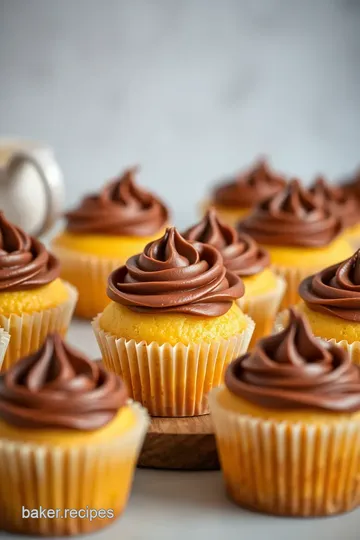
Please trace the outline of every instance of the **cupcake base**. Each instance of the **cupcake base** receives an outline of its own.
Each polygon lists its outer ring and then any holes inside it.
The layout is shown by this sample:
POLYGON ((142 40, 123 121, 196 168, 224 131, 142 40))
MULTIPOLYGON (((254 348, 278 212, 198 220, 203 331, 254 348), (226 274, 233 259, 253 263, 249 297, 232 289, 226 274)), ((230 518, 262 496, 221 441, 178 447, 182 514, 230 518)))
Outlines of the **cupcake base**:
POLYGON ((334 515, 350 511, 360 505, 360 420, 343 419, 329 424, 269 420, 253 417, 223 408, 216 398, 222 388, 213 390, 210 394, 209 399, 221 464, 228 494, 238 505, 259 512, 274 515, 294 517, 316 517, 334 515))
POLYGON ((128 403, 137 417, 135 426, 127 433, 115 440, 111 440, 94 446, 59 446, 28 444, 4 439, 0 440, 0 529, 8 532, 39 536, 64 536, 82 534, 95 531, 113 522, 122 512, 126 505, 138 456, 148 424, 148 417, 144 409, 134 403, 128 403), (58 517, 22 517, 22 508, 29 510, 50 509, 59 511, 58 517), (68 515, 70 510, 105 510, 92 520, 83 511, 79 517, 68 515))
POLYGON ((195 416, 209 413, 207 395, 212 388, 220 385, 223 381, 224 372, 228 364, 234 359, 247 351, 254 329, 255 324, 250 317, 246 316, 247 326, 242 333, 220 341, 214 342, 191 343, 187 345, 179 343, 174 346, 168 343, 160 345, 155 342, 148 344, 144 341, 140 342, 117 337, 101 329, 99 322, 101 314, 93 320, 92 324, 101 352, 104 365, 108 370, 117 373, 125 382, 128 388, 130 396, 147 408, 151 416, 174 417, 195 416))
POLYGON ((69 284, 65 282, 66 287, 68 291, 68 300, 52 308, 46 310, 20 315, 13 314, 8 317, 0 314, 0 325, 10 336, 10 341, 5 354, 1 368, 2 371, 6 370, 19 359, 32 353, 39 349, 44 342, 49 333, 57 332, 63 336, 65 336, 71 321, 78 296, 77 290, 69 284))

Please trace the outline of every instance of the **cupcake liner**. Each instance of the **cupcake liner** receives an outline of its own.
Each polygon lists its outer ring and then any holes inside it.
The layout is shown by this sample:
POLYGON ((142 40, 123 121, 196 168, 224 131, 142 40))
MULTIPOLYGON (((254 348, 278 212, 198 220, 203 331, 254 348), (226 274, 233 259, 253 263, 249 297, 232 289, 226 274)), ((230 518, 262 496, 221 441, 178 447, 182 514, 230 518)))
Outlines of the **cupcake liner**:
POLYGON ((1 367, 3 363, 6 351, 9 344, 10 338, 10 336, 8 332, 7 332, 2 328, 0 328, 0 370, 1 372, 1 367))
POLYGON ((61 274, 62 278, 74 285, 78 289, 79 297, 75 310, 75 314, 80 317, 90 319, 94 318, 97 314, 103 311, 106 306, 110 301, 106 294, 107 281, 110 273, 115 269, 125 263, 122 259, 116 258, 106 258, 83 254, 65 248, 61 248, 53 244, 52 251, 57 258, 61 261, 61 274))
POLYGON ((250 348, 262 337, 271 333, 274 323, 275 318, 281 302, 286 290, 286 280, 280 276, 277 277, 276 289, 261 295, 247 296, 245 291, 245 296, 237 302, 242 311, 251 317, 255 323, 255 329, 250 344, 250 348))
POLYGON ((352 510, 360 504, 360 420, 342 419, 335 423, 314 424, 282 422, 257 418, 223 409, 217 401, 218 388, 209 394, 209 400, 219 455, 227 490, 232 499, 241 506, 257 511, 276 515, 305 517, 338 514, 352 510))
POLYGON ((277 275, 282 277, 286 281, 287 285, 285 292, 280 305, 280 309, 284 309, 299 302, 300 298, 298 291, 299 286, 302 280, 318 270, 314 268, 304 268, 286 267, 278 265, 272 265, 271 267, 277 275))
MULTIPOLYGON (((351 361, 355 364, 360 365, 360 341, 356 341, 350 344, 347 340, 342 340, 338 341, 334 338, 330 339, 325 338, 321 336, 314 336, 319 339, 339 346, 347 351, 350 357, 351 361)), ((286 325, 288 314, 287 310, 283 310, 285 311, 280 312, 276 318, 274 326, 274 332, 279 332, 283 330, 286 325)))
POLYGON ((100 314, 93 322, 93 327, 102 355, 105 368, 120 375, 127 385, 131 397, 147 408, 151 416, 173 417, 196 416, 208 413, 207 394, 210 389, 221 384, 226 367, 235 358, 247 351, 254 329, 255 323, 246 315, 247 327, 243 332, 228 339, 210 343, 191 343, 187 345, 179 343, 174 346, 168 343, 160 345, 155 342, 148 344, 144 341, 140 342, 117 337, 101 329, 99 323, 100 314))
POLYGON ((57 446, 37 444, 0 439, 0 529, 11 532, 31 534, 38 536, 57 536, 81 534, 102 528, 112 522, 125 509, 137 460, 148 427, 148 414, 139 404, 129 403, 136 416, 136 425, 128 432, 114 439, 95 445, 57 446), (59 510, 58 518, 39 518, 23 517, 23 507, 28 510, 41 508, 59 510), (79 510, 99 510, 112 511, 114 515, 100 516, 91 520, 82 512, 80 517, 71 518, 68 514, 70 509, 79 510))
POLYGON ((8 317, 0 314, 0 325, 5 331, 9 333, 11 338, 1 366, 2 371, 6 370, 18 360, 23 357, 39 349, 44 342, 48 333, 57 332, 64 336, 69 326, 78 296, 77 290, 68 283, 64 282, 69 294, 68 300, 50 309, 20 315, 12 314, 8 317))

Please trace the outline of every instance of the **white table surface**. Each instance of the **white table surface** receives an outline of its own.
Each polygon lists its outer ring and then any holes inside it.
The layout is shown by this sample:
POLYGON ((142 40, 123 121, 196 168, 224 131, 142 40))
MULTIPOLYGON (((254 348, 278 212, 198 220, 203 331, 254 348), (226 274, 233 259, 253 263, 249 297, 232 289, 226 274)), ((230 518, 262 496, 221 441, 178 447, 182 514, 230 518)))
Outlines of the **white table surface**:
MULTIPOLYGON (((123 516, 102 531, 82 538, 106 540, 219 540, 223 538, 229 540, 360 540, 360 509, 344 516, 318 519, 297 519, 269 517, 240 509, 226 497, 220 472, 181 472, 146 470, 141 469, 137 471, 129 504, 123 516)), ((92 358, 99 358, 99 350, 89 323, 74 320, 68 336, 69 342, 85 352, 92 358)), ((0 533, 0 537, 14 540, 22 537, 0 533)))

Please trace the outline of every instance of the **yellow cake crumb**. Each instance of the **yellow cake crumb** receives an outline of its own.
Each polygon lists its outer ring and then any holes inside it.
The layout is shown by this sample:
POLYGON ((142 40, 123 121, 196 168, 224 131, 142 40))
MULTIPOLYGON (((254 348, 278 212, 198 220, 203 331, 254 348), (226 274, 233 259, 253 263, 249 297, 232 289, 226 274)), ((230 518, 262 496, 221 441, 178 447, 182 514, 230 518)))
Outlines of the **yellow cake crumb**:
POLYGON ((347 421, 351 420, 356 421, 360 421, 360 412, 356 413, 341 413, 328 411, 324 411, 312 409, 298 409, 294 410, 288 409, 265 408, 257 405, 245 399, 231 393, 226 387, 222 387, 216 395, 216 399, 219 406, 231 412, 237 413, 266 420, 281 421, 294 423, 299 422, 310 424, 338 423, 342 421, 347 421))
POLYGON ((338 317, 329 315, 311 310, 304 302, 300 302, 296 307, 300 311, 305 314, 310 324, 312 331, 315 336, 327 339, 334 339, 337 341, 347 340, 349 344, 356 341, 360 341, 360 323, 345 320, 338 317))
POLYGON ((344 236, 335 240, 329 245, 321 248, 291 247, 264 245, 263 247, 268 250, 271 256, 271 262, 276 265, 289 267, 310 268, 324 268, 333 264, 337 263, 346 259, 353 255, 353 250, 350 244, 344 236))
POLYGON ((191 315, 173 314, 147 314, 134 312, 122 305, 112 302, 105 308, 100 318, 99 325, 104 331, 128 340, 133 339, 138 342, 144 341, 148 344, 155 341, 159 344, 168 343, 174 345, 180 342, 185 344, 217 341, 231 337, 244 331, 247 325, 247 321, 244 314, 235 303, 228 312, 219 317, 203 317, 191 315))
POLYGON ((24 313, 31 313, 52 308, 68 300, 69 294, 65 284, 61 279, 57 279, 52 282, 44 286, 30 290, 10 292, 0 292, 0 315, 9 316, 12 314, 20 315, 24 313))
POLYGON ((263 271, 256 275, 242 278, 245 286, 245 295, 246 297, 263 295, 271 291, 274 291, 277 287, 277 279, 275 275, 271 269, 266 268, 263 271))
POLYGON ((145 246, 152 241, 163 236, 165 229, 161 229, 157 235, 142 237, 99 235, 91 234, 75 234, 65 231, 54 239, 53 244, 56 247, 66 248, 72 251, 102 257, 127 260, 131 256, 142 252, 145 246))

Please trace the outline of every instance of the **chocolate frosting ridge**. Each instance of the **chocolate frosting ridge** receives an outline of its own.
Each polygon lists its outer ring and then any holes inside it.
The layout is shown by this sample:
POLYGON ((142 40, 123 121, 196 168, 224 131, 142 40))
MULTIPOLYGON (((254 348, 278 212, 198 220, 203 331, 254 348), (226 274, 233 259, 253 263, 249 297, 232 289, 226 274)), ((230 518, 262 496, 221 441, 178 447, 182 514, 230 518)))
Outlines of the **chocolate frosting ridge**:
POLYGON ((242 356, 230 364, 225 375, 225 383, 230 392, 259 406, 274 409, 315 409, 324 411, 349 413, 360 411, 360 367, 352 363, 347 352, 336 345, 322 341, 314 337, 304 316, 291 309, 288 326, 281 332, 259 340, 254 350, 242 356))
POLYGON ((318 203, 329 208, 330 212, 338 217, 342 220, 345 227, 351 227, 360 221, 359 215, 360 209, 359 203, 355 195, 347 192, 339 186, 332 186, 322 177, 318 177, 310 188, 309 190, 313 195, 318 203))
POLYGON ((135 182, 135 174, 138 169, 134 168, 128 170, 119 178, 107 184, 99 194, 90 194, 83 199, 79 207, 66 214, 68 232, 80 234, 94 234, 136 236, 151 236, 159 232, 168 222, 169 214, 165 205, 152 194, 138 187, 135 182))
POLYGON ((163 237, 148 244, 142 253, 131 257, 124 266, 117 269, 109 276, 107 293, 110 299, 125 306, 134 311, 149 313, 178 313, 211 317, 223 315, 231 308, 233 301, 243 296, 244 292, 244 285, 240 278, 225 268, 221 254, 218 250, 207 244, 195 243, 191 244, 184 239, 175 228, 168 228, 163 237))
POLYGON ((280 192, 259 204, 249 216, 237 224, 238 230, 248 234, 261 244, 287 246, 318 247, 326 246, 333 241, 342 230, 342 223, 338 217, 334 216, 328 208, 316 201, 315 197, 301 185, 299 180, 294 179, 280 192))
POLYGON ((65 344, 58 334, 48 336, 43 346, 35 353, 21 360, 0 376, 0 416, 5 422, 18 427, 34 429, 71 429, 85 431, 98 429, 110 422, 127 400, 127 393, 124 383, 114 374, 106 371, 95 362, 91 362, 82 354, 65 344))
POLYGON ((196 241, 211 245, 220 251, 223 257, 225 267, 240 277, 244 277, 257 274, 270 265, 270 257, 267 251, 259 246, 251 237, 245 234, 239 234, 236 229, 226 224, 220 220, 214 208, 210 208, 202 220, 196 225, 186 231, 182 237, 192 242, 196 241))
POLYGON ((247 171, 241 173, 233 180, 224 184, 215 187, 212 198, 215 203, 223 206, 232 207, 249 208, 255 205, 264 199, 276 193, 283 188, 286 184, 285 178, 272 172, 266 160, 262 159, 256 163, 254 167, 247 171))
POLYGON ((55 280, 60 275, 60 268, 58 260, 48 252, 43 244, 6 220, 4 214, 0 211, 0 291, 21 291, 36 288, 47 284, 55 280))
POLYGON ((360 322, 360 249, 352 257, 340 263, 331 266, 315 274, 304 279, 299 286, 299 294, 311 310, 338 317, 342 319, 354 322, 360 322))

